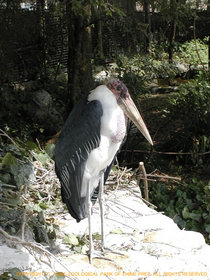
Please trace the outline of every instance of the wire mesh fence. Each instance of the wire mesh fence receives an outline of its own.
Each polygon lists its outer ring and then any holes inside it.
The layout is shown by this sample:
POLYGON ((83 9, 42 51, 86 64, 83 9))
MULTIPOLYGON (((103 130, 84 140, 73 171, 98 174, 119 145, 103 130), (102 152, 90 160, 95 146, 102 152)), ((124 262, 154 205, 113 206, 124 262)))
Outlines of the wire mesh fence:
MULTIPOLYGON (((68 40, 71 40, 68 34, 67 18, 65 12, 56 14, 52 9, 42 9, 39 5, 32 9, 20 8, 16 9, 13 7, 10 8, 1 6, 0 13, 0 82, 3 83, 38 79, 46 76, 50 74, 56 75, 60 66, 66 67, 68 62, 68 40)), ((133 14, 131 21, 126 17, 116 18, 118 17, 108 17, 103 20, 102 32, 103 40, 103 48, 104 56, 109 59, 113 59, 117 53, 124 52, 138 51, 139 44, 144 45, 145 38, 147 37, 147 26, 144 22, 144 14, 141 10, 133 14)), ((157 42, 163 33, 163 28, 166 36, 168 31, 163 18, 158 14, 153 13, 151 16, 151 31, 157 42)), ((92 39, 92 59, 98 56, 98 43, 97 30, 93 24, 91 27, 92 39)), ((176 34, 185 40, 194 34, 190 28, 182 32, 176 34)), ((199 26, 200 35, 207 33, 205 20, 200 19, 199 26)))

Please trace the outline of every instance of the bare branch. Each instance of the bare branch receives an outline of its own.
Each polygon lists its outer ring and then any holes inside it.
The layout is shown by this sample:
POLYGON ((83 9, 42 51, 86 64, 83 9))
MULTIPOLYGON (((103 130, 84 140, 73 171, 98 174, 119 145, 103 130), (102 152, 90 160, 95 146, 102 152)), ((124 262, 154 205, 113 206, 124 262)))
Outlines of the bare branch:
POLYGON ((2 136, 7 137, 19 150, 20 148, 19 147, 16 143, 6 132, 1 129, 0 128, 0 132, 3 134, 0 134, 0 136, 2 136))

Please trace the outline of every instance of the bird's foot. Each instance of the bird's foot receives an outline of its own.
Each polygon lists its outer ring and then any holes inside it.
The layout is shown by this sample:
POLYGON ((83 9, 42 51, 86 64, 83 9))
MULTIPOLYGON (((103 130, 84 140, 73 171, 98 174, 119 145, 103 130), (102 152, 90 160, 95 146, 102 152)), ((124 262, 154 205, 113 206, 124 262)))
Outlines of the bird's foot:
POLYGON ((98 252, 94 250, 95 251, 90 252, 89 255, 89 261, 91 265, 94 258, 95 259, 102 259, 110 262, 114 262, 115 261, 109 258, 105 257, 103 253, 104 253, 104 250, 102 254, 102 252, 98 252))
POLYGON ((106 246, 102 246, 102 252, 105 253, 110 253, 119 255, 123 256, 125 255, 119 252, 120 251, 115 251, 106 246))

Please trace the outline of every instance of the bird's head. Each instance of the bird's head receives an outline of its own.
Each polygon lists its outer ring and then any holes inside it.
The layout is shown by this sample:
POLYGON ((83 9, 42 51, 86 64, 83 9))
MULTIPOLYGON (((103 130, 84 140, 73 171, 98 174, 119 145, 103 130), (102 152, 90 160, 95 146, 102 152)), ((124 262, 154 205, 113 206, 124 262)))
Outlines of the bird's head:
POLYGON ((143 120, 129 93, 128 89, 125 84, 121 81, 117 79, 110 79, 107 84, 107 86, 112 92, 115 96, 118 104, 127 116, 133 121, 136 126, 148 141, 152 146, 153 144, 151 137, 147 128, 143 120))

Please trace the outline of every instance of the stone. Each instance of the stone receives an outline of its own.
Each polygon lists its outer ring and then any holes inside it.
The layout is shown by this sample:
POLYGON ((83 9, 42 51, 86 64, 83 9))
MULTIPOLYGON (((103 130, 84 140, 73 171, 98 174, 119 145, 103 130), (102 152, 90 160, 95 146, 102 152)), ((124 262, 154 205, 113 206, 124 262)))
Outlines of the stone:
POLYGON ((53 103, 53 100, 51 96, 46 90, 45 91, 44 89, 33 92, 30 93, 30 97, 28 105, 26 107, 26 112, 29 117, 34 121, 38 123, 39 123, 40 127, 46 130, 48 133, 53 134, 59 131, 64 123, 63 119, 61 115, 56 109, 53 103))
MULTIPOLYGON (((113 251, 105 251, 105 256, 108 260, 102 259, 93 259, 93 263, 89 264, 87 255, 75 253, 62 242, 63 235, 56 237, 54 255, 60 262, 53 261, 53 268, 45 265, 49 262, 49 258, 42 253, 42 257, 45 262, 39 262, 27 251, 23 249, 10 248, 4 244, 0 247, 0 273, 5 271, 14 266, 27 272, 33 272, 44 271, 48 273, 48 276, 52 276, 55 271, 60 271, 71 277, 78 279, 107 280, 107 277, 114 280, 125 279, 135 280, 140 279, 155 280, 160 279, 183 280, 181 279, 194 280, 200 279, 205 280, 210 280, 210 268, 209 264, 210 256, 210 246, 206 244, 203 236, 199 233, 191 231, 180 230, 173 220, 149 207, 141 200, 140 194, 138 186, 133 184, 126 188, 118 187, 117 191, 109 192, 105 195, 105 231, 107 246, 113 251)), ((55 218, 55 223, 59 225, 61 231, 66 235, 71 234, 82 236, 88 233, 88 222, 85 218, 82 222, 78 223, 73 219, 67 217, 68 214, 60 214, 55 218)), ((99 206, 97 202, 93 208, 92 223, 93 233, 100 233, 100 223, 99 206)), ((100 240, 94 240, 94 245, 100 254, 100 240)), ((30 276, 30 280, 34 280, 38 278, 30 276)), ((46 279, 40 276, 39 280, 46 279)))

